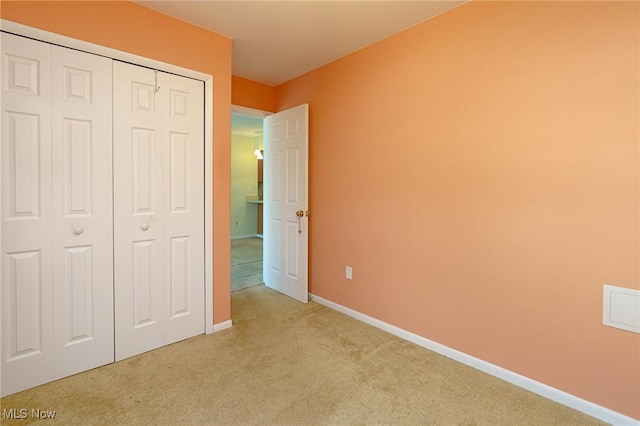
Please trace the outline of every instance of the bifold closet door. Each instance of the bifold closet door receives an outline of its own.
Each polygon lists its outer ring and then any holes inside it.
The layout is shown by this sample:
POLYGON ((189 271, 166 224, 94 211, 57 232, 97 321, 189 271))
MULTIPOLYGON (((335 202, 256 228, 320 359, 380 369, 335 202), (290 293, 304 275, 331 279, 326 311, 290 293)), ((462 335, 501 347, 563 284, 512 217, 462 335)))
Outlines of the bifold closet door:
POLYGON ((113 291, 111 119, 112 81, 111 60, 3 33, 2 38, 2 147, 1 151, 2 249, 2 361, 1 394, 6 395, 113 361, 113 291))
POLYGON ((204 117, 203 82, 114 61, 114 216, 116 361, 124 358, 203 333, 204 329, 204 147, 203 135, 204 117))
POLYGON ((112 135, 112 59, 64 48, 53 46, 52 160, 53 224, 53 269, 55 344, 57 348, 54 363, 57 378, 94 368, 114 361, 113 258, 112 135))

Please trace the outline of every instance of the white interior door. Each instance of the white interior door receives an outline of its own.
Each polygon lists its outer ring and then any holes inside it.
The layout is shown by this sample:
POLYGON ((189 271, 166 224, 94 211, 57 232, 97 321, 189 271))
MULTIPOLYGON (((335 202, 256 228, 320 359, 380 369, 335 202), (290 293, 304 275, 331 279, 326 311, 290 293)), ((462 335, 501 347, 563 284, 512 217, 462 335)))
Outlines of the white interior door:
POLYGON ((9 394, 113 361, 113 308, 111 213, 111 60, 7 34, 2 34, 2 235, 2 395, 9 394))
POLYGON ((203 82, 114 61, 114 222, 116 330, 116 360, 121 359, 199 334, 204 333, 204 227, 203 82))
POLYGON ((267 286, 304 303, 308 302, 308 105, 304 104, 266 117, 264 124, 264 250, 263 279, 267 286))

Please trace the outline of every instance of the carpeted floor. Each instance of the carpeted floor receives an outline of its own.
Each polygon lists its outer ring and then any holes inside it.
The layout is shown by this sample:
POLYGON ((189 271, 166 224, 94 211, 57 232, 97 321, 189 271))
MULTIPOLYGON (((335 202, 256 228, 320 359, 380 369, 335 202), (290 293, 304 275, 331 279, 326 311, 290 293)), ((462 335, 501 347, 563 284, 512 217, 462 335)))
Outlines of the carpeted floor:
POLYGON ((236 291, 248 287, 263 283, 262 275, 263 261, 263 240, 260 238, 246 238, 231 241, 231 292, 236 291))
MULTIPOLYGON (((210 335, 203 335, 103 367, 4 398, 0 402, 2 408, 54 410, 57 416, 46 423, 91 425, 95 424, 114 425, 351 425, 601 425, 592 418, 419 347, 313 302, 302 304, 260 285, 235 292, 232 296, 232 328, 210 335)), ((18 421, 3 420, 2 424, 28 424, 33 418, 18 421)))

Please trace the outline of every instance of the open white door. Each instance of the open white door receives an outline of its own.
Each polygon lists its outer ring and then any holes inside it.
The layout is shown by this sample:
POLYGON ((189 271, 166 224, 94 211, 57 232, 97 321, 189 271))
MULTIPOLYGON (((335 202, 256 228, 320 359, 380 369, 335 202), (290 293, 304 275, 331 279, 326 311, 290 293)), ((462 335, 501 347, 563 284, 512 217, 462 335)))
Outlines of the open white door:
POLYGON ((266 117, 264 125, 264 248, 263 279, 267 286, 304 303, 308 302, 308 105, 304 104, 288 110, 266 117))

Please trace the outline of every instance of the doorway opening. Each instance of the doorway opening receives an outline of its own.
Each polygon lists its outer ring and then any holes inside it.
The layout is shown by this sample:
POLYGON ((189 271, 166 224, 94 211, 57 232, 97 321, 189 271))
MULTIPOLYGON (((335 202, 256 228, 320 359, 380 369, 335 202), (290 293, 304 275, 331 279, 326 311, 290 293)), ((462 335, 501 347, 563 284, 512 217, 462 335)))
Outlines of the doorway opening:
MULTIPOLYGON (((240 193, 245 197, 232 197, 232 202, 239 199, 244 208, 236 210, 232 204, 232 228, 240 228, 241 222, 237 219, 241 213, 247 211, 247 204, 257 204, 256 212, 256 237, 258 224, 262 223, 264 228, 263 271, 262 284, 303 303, 307 303, 309 299, 308 286, 308 277, 309 209, 308 204, 309 104, 303 104, 272 114, 242 107, 232 107, 232 112, 237 114, 263 118, 263 133, 254 130, 253 146, 247 151, 260 153, 261 143, 264 134, 263 156, 264 198, 260 199, 258 190, 252 187, 253 177, 245 187, 236 184, 243 181, 243 174, 236 174, 237 168, 232 165, 232 185, 241 188, 240 193), (258 209, 261 205, 264 209, 262 220, 258 220, 258 209)), ((251 236, 232 229, 231 235, 238 239, 251 236)), ((255 164, 255 182, 257 187, 258 157, 250 162, 255 164)), ((232 116, 232 121, 238 121, 242 118, 232 116)), ((234 157, 232 143, 232 162, 234 157)))
POLYGON ((231 293, 252 286, 263 284, 263 228, 262 224, 263 198, 263 181, 261 152, 263 147, 263 117, 233 112, 231 127, 231 261, 231 293))

